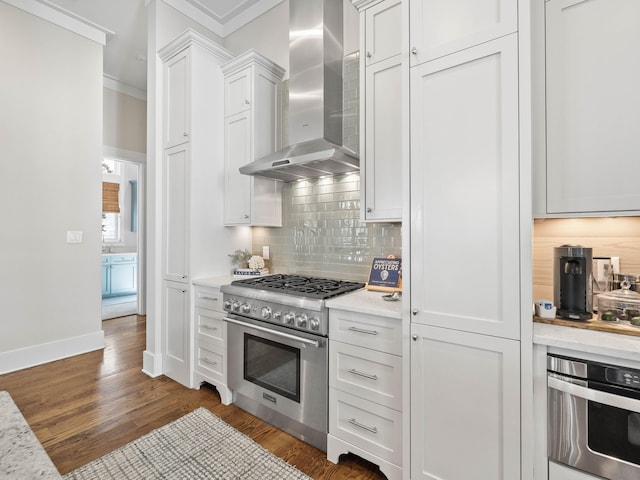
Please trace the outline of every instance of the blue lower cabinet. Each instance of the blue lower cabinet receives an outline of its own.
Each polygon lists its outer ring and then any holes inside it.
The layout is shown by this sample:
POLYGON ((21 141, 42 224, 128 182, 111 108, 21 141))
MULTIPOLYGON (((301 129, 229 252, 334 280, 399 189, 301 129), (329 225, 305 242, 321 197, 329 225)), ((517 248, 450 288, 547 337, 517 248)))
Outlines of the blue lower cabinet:
POLYGON ((110 297, 137 294, 137 258, 135 254, 126 254, 124 255, 113 255, 103 256, 102 273, 102 298, 110 297))

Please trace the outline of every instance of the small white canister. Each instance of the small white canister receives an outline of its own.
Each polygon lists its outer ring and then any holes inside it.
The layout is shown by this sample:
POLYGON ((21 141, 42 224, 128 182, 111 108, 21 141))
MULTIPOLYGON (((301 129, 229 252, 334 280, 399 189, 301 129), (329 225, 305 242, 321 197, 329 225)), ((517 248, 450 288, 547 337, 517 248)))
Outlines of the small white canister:
POLYGON ((536 300, 534 305, 535 311, 535 315, 541 318, 556 318, 556 308, 551 300, 542 300, 536 300))

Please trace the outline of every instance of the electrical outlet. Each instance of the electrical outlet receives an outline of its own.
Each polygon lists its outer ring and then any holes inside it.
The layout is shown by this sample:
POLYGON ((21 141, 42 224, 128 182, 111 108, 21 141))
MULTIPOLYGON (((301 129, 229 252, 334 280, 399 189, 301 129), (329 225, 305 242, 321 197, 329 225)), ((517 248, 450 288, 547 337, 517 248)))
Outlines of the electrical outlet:
POLYGON ((620 272, 620 257, 611 257, 611 262, 614 275, 615 274, 619 274, 620 272))
POLYGON ((262 258, 266 260, 270 258, 269 256, 270 252, 269 246, 263 246, 263 251, 262 258))

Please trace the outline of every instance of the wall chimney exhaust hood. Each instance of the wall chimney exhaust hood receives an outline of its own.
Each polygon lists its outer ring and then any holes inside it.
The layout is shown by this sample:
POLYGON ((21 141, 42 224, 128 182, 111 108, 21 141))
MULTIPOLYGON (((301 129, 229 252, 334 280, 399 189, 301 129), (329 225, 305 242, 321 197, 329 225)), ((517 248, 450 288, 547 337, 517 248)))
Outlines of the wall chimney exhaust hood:
POLYGON ((353 172, 359 170, 359 160, 357 154, 342 145, 342 125, 343 121, 342 102, 343 82, 342 78, 343 50, 343 2, 334 0, 289 0, 289 56, 290 60, 289 85, 289 134, 290 146, 241 167, 240 173, 261 176, 287 181, 353 172))

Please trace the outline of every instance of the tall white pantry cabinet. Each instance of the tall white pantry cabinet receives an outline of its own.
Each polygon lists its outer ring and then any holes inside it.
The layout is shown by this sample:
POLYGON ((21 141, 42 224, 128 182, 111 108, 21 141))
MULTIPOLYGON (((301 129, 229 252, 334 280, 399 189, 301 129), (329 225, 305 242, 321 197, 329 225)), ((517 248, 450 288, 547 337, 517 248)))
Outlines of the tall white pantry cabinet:
POLYGON ((530 258, 522 248, 521 231, 525 216, 530 223, 529 201, 530 187, 522 187, 531 176, 522 174, 521 155, 518 0, 471 0, 452 2, 437 0, 409 0, 410 123, 410 217, 410 269, 411 435, 411 479, 456 480, 468 479, 509 480, 521 478, 521 331, 523 262, 530 258))
POLYGON ((192 387, 194 336, 192 323, 193 305, 192 279, 196 277, 209 274, 218 270, 214 256, 217 241, 215 211, 221 210, 222 194, 215 182, 223 176, 223 130, 224 82, 220 66, 232 58, 231 54, 196 32, 189 29, 158 52, 163 65, 163 140, 161 197, 162 201, 162 309, 161 316, 163 373, 181 384, 192 387))

